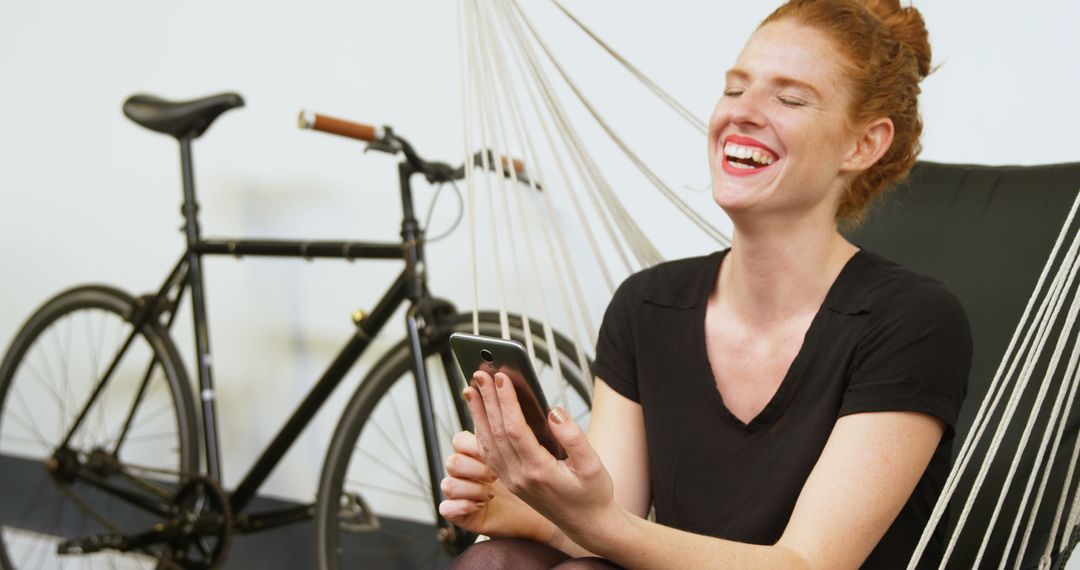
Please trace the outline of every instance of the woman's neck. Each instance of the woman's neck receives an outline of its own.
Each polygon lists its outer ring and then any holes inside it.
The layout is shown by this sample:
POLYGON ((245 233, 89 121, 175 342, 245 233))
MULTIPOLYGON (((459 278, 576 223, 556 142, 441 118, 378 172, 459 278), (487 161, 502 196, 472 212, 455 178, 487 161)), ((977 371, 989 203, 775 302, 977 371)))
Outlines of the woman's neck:
POLYGON ((832 284, 846 263, 858 250, 837 231, 835 224, 789 224, 764 231, 742 231, 736 226, 731 249, 723 263, 714 296, 739 320, 756 328, 770 326, 817 312, 832 284))

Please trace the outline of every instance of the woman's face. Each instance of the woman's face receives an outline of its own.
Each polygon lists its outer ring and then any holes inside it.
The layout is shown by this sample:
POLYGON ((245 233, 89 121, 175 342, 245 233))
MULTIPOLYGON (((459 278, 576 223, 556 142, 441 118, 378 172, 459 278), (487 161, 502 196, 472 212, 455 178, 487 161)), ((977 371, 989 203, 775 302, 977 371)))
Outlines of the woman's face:
POLYGON ((737 222, 747 214, 781 214, 787 217, 817 212, 831 221, 849 168, 848 159, 858 140, 848 121, 849 90, 838 60, 843 56, 835 50, 829 38, 815 29, 789 21, 780 21, 766 25, 755 32, 726 76, 725 90, 712 115, 709 127, 709 156, 714 200, 737 222))

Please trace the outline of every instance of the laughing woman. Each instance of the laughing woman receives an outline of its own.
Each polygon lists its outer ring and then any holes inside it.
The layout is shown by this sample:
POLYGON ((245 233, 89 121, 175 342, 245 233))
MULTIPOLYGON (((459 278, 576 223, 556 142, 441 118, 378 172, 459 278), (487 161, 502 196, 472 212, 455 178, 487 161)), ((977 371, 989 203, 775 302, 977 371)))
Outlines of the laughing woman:
MULTIPOLYGON (((895 0, 791 0, 772 13, 754 33, 726 75, 726 87, 710 119, 708 155, 714 199, 735 224, 732 248, 708 256, 666 263, 629 277, 617 291, 606 313, 597 348, 594 406, 588 437, 558 408, 548 418, 569 457, 560 462, 539 446, 523 422, 510 381, 478 372, 465 392, 477 432, 457 434, 443 487, 442 515, 465 528, 497 538, 471 547, 456 563, 463 568, 596 567, 675 568, 732 567, 806 568, 905 567, 948 472, 954 425, 964 394, 971 356, 971 336, 962 307, 941 284, 848 243, 837 225, 858 220, 873 196, 907 174, 919 150, 918 83, 930 70, 930 47, 921 14, 895 0), (656 522, 645 519, 652 505, 656 522)), ((924 564, 942 555, 939 535, 930 543, 924 564)))

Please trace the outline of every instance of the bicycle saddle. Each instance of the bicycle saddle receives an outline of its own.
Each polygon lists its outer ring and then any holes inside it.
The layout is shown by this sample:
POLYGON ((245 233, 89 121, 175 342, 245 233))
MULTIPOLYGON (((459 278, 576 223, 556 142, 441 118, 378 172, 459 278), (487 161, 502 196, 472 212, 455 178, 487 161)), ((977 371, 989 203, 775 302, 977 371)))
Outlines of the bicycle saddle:
POLYGON ((179 139, 186 137, 192 139, 201 136, 218 116, 230 109, 243 106, 244 102, 241 96, 236 93, 229 92, 186 101, 176 102, 168 101, 156 96, 147 94, 137 94, 128 98, 123 105, 123 113, 135 123, 154 131, 170 135, 179 139))

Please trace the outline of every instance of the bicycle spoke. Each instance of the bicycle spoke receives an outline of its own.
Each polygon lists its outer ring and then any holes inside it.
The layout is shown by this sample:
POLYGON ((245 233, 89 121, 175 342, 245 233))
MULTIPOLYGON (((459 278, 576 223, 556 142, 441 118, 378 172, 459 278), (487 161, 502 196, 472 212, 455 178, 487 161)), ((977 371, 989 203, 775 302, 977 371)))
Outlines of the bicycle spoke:
POLYGON ((38 484, 30 500, 26 503, 26 507, 16 520, 24 520, 35 510, 36 504, 51 484, 49 480, 44 478, 38 479, 38 484))
POLYGON ((403 481, 412 483, 421 494, 427 497, 427 491, 424 485, 425 481, 421 479, 411 478, 407 475, 402 473, 367 450, 357 447, 356 449, 368 459, 381 465, 393 473, 403 481))
POLYGON ((26 417, 16 418, 21 420, 26 428, 27 426, 39 440, 44 450, 49 450, 50 445, 45 437, 41 432, 39 427, 34 419, 35 415, 23 397, 20 390, 16 388, 14 391, 16 398, 22 407, 26 417))
POLYGON ((42 350, 35 351, 35 354, 46 370, 47 374, 41 374, 32 364, 29 360, 25 361, 29 368, 35 375, 37 380, 48 389, 53 398, 56 402, 58 407, 62 409, 61 422, 66 417, 69 412, 68 408, 65 402, 65 398, 56 391, 55 383, 48 379, 55 377, 51 372, 51 368, 48 364, 48 360, 44 357, 44 347, 38 346, 42 350))
MULTIPOLYGON (((397 422, 397 427, 405 444, 404 449, 410 452, 409 466, 413 467, 413 471, 415 471, 417 480, 422 482, 428 480, 428 476, 422 471, 420 466, 424 460, 417 460, 416 453, 418 449, 422 449, 422 445, 418 446, 413 444, 413 440, 408 435, 417 431, 405 429, 405 422, 402 418, 401 410, 397 405, 397 400, 401 391, 390 392, 390 407, 394 412, 394 418, 397 422)), ((405 397, 411 398, 416 392, 416 385, 410 385, 409 390, 405 390, 409 395, 405 397)), ((417 413, 415 426, 419 424, 419 413, 417 413)), ((416 402, 410 402, 416 410, 416 402)), ((420 437, 422 443, 423 435, 421 432, 420 437)))
MULTIPOLYGON (((457 420, 451 386, 451 380, 448 376, 445 383, 446 390, 442 391, 443 396, 439 399, 443 402, 443 412, 436 417, 444 431, 447 441, 451 440, 455 432, 452 422, 457 420)), ((446 371, 445 368, 443 373, 452 374, 452 371, 446 371)), ((445 453, 450 450, 440 450, 445 453)))
MULTIPOLYGON (((175 438, 175 432, 169 432, 167 433, 163 432, 161 433, 157 433, 134 436, 135 437, 130 436, 124 441, 130 441, 142 442, 158 440, 166 438, 175 438)), ((106 448, 110 448, 115 442, 115 438, 108 440, 106 448)))
POLYGON ((426 503, 431 500, 426 491, 413 493, 406 490, 399 489, 395 489, 367 482, 349 479, 350 482, 355 483, 357 487, 361 487, 397 496, 403 498, 418 500, 426 503))
POLYGON ((414 475, 418 480, 422 477, 415 465, 415 462, 402 452, 398 446, 399 442, 395 441, 382 427, 379 423, 372 421, 371 426, 382 438, 388 445, 391 451, 401 459, 412 470, 414 475))
POLYGON ((150 413, 137 413, 137 419, 133 423, 131 429, 145 426, 147 422, 157 419, 162 415, 173 410, 171 402, 165 402, 161 404, 150 413))
POLYGON ((91 517, 111 532, 120 533, 121 531, 117 526, 100 514, 82 498, 77 495, 67 486, 63 486, 59 488, 67 498, 87 516, 91 517))
POLYGON ((62 376, 65 380, 65 386, 67 389, 67 401, 75 401, 74 396, 70 391, 70 370, 69 359, 71 347, 71 319, 69 318, 64 320, 64 344, 60 354, 61 358, 61 362, 62 376))
POLYGON ((23 560, 20 566, 24 566, 38 568, 43 568, 45 560, 50 550, 45 545, 47 544, 45 540, 30 537, 29 541, 33 548, 27 551, 26 556, 23 560), (38 556, 37 563, 32 566, 25 564, 36 555, 38 556))

